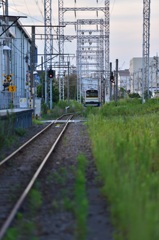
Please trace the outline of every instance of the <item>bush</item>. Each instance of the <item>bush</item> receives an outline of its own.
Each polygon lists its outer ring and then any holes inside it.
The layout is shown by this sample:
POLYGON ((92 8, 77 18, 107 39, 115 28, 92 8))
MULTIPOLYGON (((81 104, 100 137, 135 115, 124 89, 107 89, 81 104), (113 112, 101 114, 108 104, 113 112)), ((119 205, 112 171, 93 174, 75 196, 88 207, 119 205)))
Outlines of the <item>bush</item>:
POLYGON ((130 93, 129 96, 131 98, 141 98, 141 96, 137 93, 130 93))

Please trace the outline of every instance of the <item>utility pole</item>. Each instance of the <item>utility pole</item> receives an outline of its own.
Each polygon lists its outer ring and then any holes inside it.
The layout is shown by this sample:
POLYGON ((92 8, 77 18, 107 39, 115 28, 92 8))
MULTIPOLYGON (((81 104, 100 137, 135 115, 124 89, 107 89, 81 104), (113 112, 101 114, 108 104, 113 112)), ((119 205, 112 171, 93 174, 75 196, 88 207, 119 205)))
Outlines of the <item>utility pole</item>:
POLYGON ((150 6, 151 0, 143 0, 143 48, 142 71, 142 103, 146 102, 145 101, 144 96, 145 90, 147 90, 148 97, 149 99, 149 63, 150 45, 150 6))

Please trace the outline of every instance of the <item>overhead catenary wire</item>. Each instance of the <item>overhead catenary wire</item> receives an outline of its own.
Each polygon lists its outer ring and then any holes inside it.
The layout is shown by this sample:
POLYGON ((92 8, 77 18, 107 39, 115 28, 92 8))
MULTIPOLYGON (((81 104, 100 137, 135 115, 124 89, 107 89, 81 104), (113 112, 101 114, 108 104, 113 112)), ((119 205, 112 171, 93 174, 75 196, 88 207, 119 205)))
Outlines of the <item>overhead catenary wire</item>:
POLYGON ((38 0, 35 0, 35 2, 40 12, 43 19, 44 19, 44 15, 42 11, 38 2, 38 0))

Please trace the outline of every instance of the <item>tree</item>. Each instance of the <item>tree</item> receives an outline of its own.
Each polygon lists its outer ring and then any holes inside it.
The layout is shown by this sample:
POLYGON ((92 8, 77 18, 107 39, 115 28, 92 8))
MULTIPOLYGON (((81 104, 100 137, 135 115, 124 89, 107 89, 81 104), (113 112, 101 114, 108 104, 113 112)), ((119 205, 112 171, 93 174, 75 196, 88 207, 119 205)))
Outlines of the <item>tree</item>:
MULTIPOLYGON (((52 85, 53 100, 53 102, 58 102, 59 100, 59 96, 58 81, 55 79, 54 78, 52 85)), ((45 97, 45 90, 44 92, 45 88, 45 85, 41 83, 37 86, 37 97, 43 98, 42 97, 46 98, 45 97), (42 93, 43 90, 43 95, 42 93)), ((43 81, 42 81, 43 83, 45 82, 43 81)))
MULTIPOLYGON (((75 100, 77 97, 77 75, 75 74, 70 74, 69 79, 69 97, 70 99, 75 100)), ((65 76, 65 98, 67 98, 67 84, 68 76, 65 76)))

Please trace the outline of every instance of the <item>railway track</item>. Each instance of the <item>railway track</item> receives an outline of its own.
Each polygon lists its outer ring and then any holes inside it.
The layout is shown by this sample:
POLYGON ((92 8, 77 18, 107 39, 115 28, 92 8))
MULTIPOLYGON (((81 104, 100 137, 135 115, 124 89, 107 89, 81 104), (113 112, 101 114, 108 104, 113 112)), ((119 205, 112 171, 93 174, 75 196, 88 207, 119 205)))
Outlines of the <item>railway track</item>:
POLYGON ((37 134, 27 142, 20 147, 16 151, 0 162, 0 199, 0 239, 3 238, 8 228, 11 224, 21 206, 40 173, 43 169, 46 163, 53 151, 55 147, 69 123, 69 121, 74 115, 60 117, 60 119, 65 119, 67 123, 57 123, 56 120, 48 125, 47 127, 37 134))

